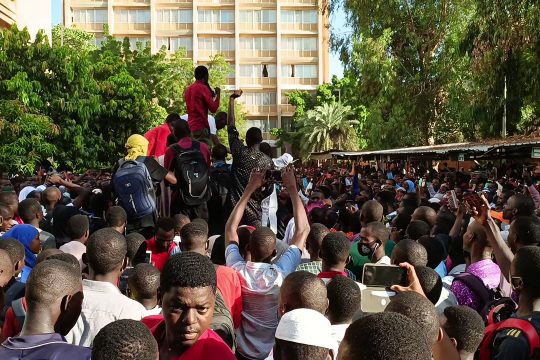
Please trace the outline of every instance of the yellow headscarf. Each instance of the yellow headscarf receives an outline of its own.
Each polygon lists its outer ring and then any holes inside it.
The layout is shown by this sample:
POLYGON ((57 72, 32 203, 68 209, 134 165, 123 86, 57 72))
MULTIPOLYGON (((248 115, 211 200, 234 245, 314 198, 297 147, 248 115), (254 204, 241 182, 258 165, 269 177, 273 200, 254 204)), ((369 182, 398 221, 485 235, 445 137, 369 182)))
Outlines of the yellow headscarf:
POLYGON ((125 145, 127 151, 127 155, 124 160, 136 160, 140 156, 147 156, 149 141, 141 135, 135 134, 129 137, 125 145))

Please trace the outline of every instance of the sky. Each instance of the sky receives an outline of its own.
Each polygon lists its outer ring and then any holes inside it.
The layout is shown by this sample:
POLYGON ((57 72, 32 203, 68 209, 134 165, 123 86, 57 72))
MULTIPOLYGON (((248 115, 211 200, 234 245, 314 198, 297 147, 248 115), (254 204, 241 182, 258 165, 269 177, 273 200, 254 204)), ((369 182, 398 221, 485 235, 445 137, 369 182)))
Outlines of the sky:
MULTIPOLYGON (((346 28, 345 21, 345 17, 342 9, 339 9, 331 15, 330 23, 332 32, 339 32, 346 28)), ((337 75, 338 77, 342 77, 343 73, 343 68, 341 63, 337 55, 331 52, 330 55, 330 79, 333 75, 337 75)), ((57 24, 62 23, 62 0, 52 0, 52 24, 53 26, 57 24)))

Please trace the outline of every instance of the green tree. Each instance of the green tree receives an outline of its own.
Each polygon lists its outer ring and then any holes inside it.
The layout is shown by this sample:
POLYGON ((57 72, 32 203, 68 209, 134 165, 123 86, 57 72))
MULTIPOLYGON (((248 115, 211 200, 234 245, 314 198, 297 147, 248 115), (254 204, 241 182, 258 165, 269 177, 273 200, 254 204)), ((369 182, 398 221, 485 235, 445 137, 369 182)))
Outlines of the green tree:
POLYGON ((359 121, 351 118, 353 114, 350 107, 337 102, 321 104, 310 111, 309 109, 299 120, 299 127, 298 132, 302 138, 301 149, 303 157, 309 157, 309 153, 324 151, 334 149, 341 149, 354 150, 358 148, 358 141, 354 126, 359 124, 359 121))
POLYGON ((97 49, 95 45, 95 35, 79 29, 73 28, 67 28, 62 25, 58 24, 52 28, 52 46, 55 47, 66 46, 79 51, 92 51, 97 49))

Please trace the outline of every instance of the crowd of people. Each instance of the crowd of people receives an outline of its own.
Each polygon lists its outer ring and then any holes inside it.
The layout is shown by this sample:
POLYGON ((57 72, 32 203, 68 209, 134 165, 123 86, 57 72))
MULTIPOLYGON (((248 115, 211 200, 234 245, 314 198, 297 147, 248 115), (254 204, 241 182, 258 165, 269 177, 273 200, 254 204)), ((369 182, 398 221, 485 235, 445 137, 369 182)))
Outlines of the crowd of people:
POLYGON ((528 167, 509 167, 501 177, 489 172, 467 172, 441 165, 433 169, 395 162, 380 168, 348 161, 326 166, 296 166, 288 153, 274 159, 258 128, 249 128, 243 141, 235 125, 234 103, 243 91, 231 92, 228 112, 213 114, 219 107, 220 89, 210 89, 207 68, 197 67, 194 82, 186 92, 187 115, 170 114, 162 125, 142 135, 132 134, 126 141, 126 154, 107 171, 89 171, 81 175, 41 167, 35 178, 3 180, 0 195, 0 359, 229 359, 250 360, 401 359, 405 360, 540 359, 540 218, 540 196, 534 175, 528 167), (218 131, 227 128, 228 147, 218 140, 218 131))

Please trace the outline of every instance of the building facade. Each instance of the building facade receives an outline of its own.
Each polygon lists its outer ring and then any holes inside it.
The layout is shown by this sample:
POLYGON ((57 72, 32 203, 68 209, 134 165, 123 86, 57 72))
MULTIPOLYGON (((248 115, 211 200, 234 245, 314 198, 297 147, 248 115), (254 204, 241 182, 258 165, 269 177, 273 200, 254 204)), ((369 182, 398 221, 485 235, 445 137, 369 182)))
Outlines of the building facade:
POLYGON ((188 56, 198 64, 206 64, 215 54, 222 54, 234 70, 228 79, 228 89, 244 89, 244 95, 241 99, 250 125, 260 127, 268 141, 272 143, 269 132, 273 128, 290 129, 294 108, 287 104, 287 93, 294 89, 314 91, 318 85, 329 81, 329 37, 327 12, 322 12, 321 0, 102 0, 64 0, 65 27, 75 27, 95 33, 97 43, 103 39, 103 25, 108 24, 109 33, 120 39, 128 37, 134 47, 137 42, 150 42, 152 51, 158 51, 163 45, 169 51, 173 52, 180 48, 185 48, 188 56))
POLYGON ((38 31, 42 29, 44 30, 50 41, 51 41, 51 27, 52 23, 51 12, 51 0, 0 0, 0 29, 9 28, 12 24, 16 23, 19 29, 26 27, 33 39, 38 31))

